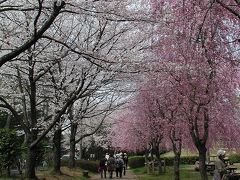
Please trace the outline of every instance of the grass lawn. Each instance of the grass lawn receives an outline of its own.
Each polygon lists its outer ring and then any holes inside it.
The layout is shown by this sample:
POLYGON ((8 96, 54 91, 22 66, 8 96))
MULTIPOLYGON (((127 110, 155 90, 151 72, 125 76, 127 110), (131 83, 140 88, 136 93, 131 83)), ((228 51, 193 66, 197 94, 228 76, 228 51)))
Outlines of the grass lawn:
MULTIPOLYGON (((139 180, 154 180, 158 179, 165 180, 173 180, 174 178, 173 171, 173 167, 167 167, 166 169, 166 173, 162 175, 157 175, 157 173, 148 175, 145 167, 141 167, 141 168, 132 169, 132 170, 139 178, 139 180)), ((180 178, 184 180, 201 180, 199 172, 195 171, 194 172, 193 165, 181 165, 180 170, 180 178)))
MULTIPOLYGON (((198 156, 198 153, 197 152, 193 152, 185 150, 182 150, 181 156, 196 156, 194 155, 198 156)), ((165 153, 160 156, 162 157, 174 157, 174 155, 173 151, 171 151, 166 153, 165 153)))
MULTIPOLYGON (((61 167, 62 175, 53 175, 51 169, 47 170, 38 171, 36 172, 36 176, 41 180, 74 180, 86 180, 90 178, 83 177, 82 174, 82 169, 78 168, 74 169, 70 169, 66 167, 61 167)), ((0 180, 12 180, 15 178, 11 177, 11 178, 0 177, 0 180)), ((93 176, 94 174, 90 172, 89 171, 89 176, 93 176)), ((16 177, 16 179, 20 179, 20 177, 16 177)))
MULTIPOLYGON (((166 173, 162 175, 158 175, 156 170, 155 173, 156 174, 147 174, 147 169, 144 167, 139 168, 131 169, 135 175, 136 174, 139 178, 139 180, 154 180, 158 179, 165 180, 173 180, 174 178, 173 171, 173 167, 168 166, 167 168, 166 166, 166 173)), ((181 165, 180 168, 180 178, 183 180, 200 180, 200 173, 194 170, 194 166, 192 165, 181 165)), ((237 167, 237 173, 240 173, 240 163, 236 163, 233 165, 237 167)), ((213 178, 211 177, 213 176, 209 175, 209 180, 213 178)))

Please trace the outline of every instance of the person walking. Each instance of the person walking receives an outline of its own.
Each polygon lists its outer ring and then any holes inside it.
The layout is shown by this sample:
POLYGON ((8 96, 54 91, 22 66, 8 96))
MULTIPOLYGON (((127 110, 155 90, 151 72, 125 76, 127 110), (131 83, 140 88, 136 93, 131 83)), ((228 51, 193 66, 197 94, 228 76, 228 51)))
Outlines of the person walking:
POLYGON ((123 170, 123 175, 126 175, 126 170, 128 166, 128 158, 127 153, 124 153, 123 156, 124 165, 123 170))
POLYGON ((117 154, 116 157, 116 177, 118 177, 122 178, 122 174, 124 163, 123 159, 121 158, 120 154, 117 154))
POLYGON ((103 158, 100 160, 99 165, 99 171, 101 175, 101 178, 104 178, 102 177, 106 178, 107 167, 106 164, 107 160, 104 155, 103 158))
POLYGON ((113 154, 110 154, 109 158, 107 162, 107 165, 109 174, 109 178, 112 179, 113 177, 113 172, 115 169, 115 157, 114 159, 113 154))

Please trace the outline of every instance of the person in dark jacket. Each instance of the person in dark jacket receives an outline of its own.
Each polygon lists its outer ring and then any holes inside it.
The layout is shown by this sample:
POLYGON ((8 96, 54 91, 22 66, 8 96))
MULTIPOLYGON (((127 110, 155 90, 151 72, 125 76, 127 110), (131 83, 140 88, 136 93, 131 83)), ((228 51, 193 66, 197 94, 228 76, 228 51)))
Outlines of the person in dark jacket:
POLYGON ((109 178, 112 179, 113 177, 113 172, 115 169, 115 157, 114 159, 113 154, 110 154, 110 156, 107 162, 108 170, 109 174, 109 178))
POLYGON ((126 171, 128 164, 128 157, 126 153, 124 153, 123 156, 124 165, 123 174, 126 175, 126 171))
POLYGON ((116 162, 115 160, 116 168, 116 177, 118 177, 122 178, 122 174, 124 163, 124 162, 120 155, 118 153, 116 156, 116 162))
POLYGON ((100 160, 99 165, 99 171, 101 175, 101 177, 102 179, 104 175, 104 178, 106 178, 106 174, 107 168, 106 164, 107 160, 105 157, 105 156, 100 160))

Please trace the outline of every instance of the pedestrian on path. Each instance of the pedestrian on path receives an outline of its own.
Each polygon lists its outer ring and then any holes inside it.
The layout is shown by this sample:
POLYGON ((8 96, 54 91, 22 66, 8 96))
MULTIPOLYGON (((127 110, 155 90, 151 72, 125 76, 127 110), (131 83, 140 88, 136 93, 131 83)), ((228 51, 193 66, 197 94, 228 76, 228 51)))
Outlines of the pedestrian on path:
POLYGON ((123 170, 123 175, 126 175, 126 171, 128 166, 128 158, 127 153, 124 153, 123 156, 124 165, 123 170))
POLYGON ((123 159, 121 158, 120 154, 117 154, 116 157, 116 175, 117 179, 118 177, 122 178, 122 174, 124 163, 123 159))
POLYGON ((109 175, 109 178, 112 179, 113 177, 113 172, 115 169, 115 157, 114 159, 113 154, 110 154, 110 156, 107 163, 109 175))
POLYGON ((104 178, 102 177, 106 178, 107 167, 106 164, 107 160, 104 155, 103 158, 100 160, 99 165, 99 171, 101 175, 101 178, 104 178))

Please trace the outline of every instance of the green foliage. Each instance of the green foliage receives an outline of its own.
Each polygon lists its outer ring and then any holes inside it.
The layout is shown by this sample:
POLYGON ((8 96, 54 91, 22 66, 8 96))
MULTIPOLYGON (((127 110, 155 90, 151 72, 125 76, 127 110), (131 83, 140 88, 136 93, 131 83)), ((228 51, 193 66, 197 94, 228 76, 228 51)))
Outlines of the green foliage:
POLYGON ((240 163, 240 154, 231 154, 229 157, 229 162, 232 163, 240 163))
MULTIPOLYGON (((97 173, 98 172, 99 162, 100 161, 96 161, 82 160, 77 160, 75 161, 76 163, 76 167, 80 167, 82 169, 97 173)), ((68 161, 66 160, 62 160, 61 163, 62 166, 68 166, 68 161)))
POLYGON ((0 129, 0 167, 1 169, 9 167, 13 164, 16 159, 17 156, 20 156, 21 150, 21 145, 16 133, 14 130, 6 129, 0 129))
POLYGON ((145 161, 145 157, 143 156, 132 156, 130 157, 129 158, 128 164, 131 168, 135 168, 144 166, 145 161))
MULTIPOLYGON (((181 156, 180 160, 180 164, 187 164, 191 165, 195 164, 195 163, 198 158, 198 156, 181 156)), ((171 156, 167 157, 164 157, 165 161, 166 161, 166 165, 168 166, 172 166, 174 163, 174 157, 170 157, 171 156)))

